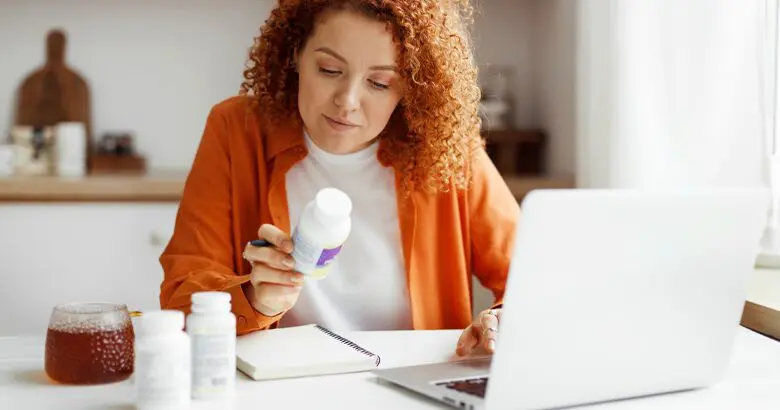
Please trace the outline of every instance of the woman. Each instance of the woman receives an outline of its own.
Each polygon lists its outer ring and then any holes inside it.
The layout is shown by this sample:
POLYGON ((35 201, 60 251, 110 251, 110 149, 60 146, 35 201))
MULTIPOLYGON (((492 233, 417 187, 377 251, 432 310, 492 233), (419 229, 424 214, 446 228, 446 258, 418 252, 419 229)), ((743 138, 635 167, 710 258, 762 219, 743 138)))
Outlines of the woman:
POLYGON ((479 132, 477 74, 463 25, 470 11, 466 1, 447 5, 441 0, 279 0, 252 48, 241 95, 222 102, 212 109, 180 203, 174 234, 160 259, 165 273, 160 296, 162 307, 188 310, 192 292, 215 289, 231 293, 239 334, 280 326, 316 323, 339 330, 465 328, 456 350, 461 356, 481 347, 493 351, 516 222, 519 215, 519 206, 484 151, 479 132), (325 280, 303 284, 302 275, 293 271, 291 226, 318 190, 329 185, 345 191, 353 201, 353 230, 325 280), (471 321, 471 273, 496 295, 496 305, 471 321), (260 237, 275 246, 254 248, 247 241, 260 237))

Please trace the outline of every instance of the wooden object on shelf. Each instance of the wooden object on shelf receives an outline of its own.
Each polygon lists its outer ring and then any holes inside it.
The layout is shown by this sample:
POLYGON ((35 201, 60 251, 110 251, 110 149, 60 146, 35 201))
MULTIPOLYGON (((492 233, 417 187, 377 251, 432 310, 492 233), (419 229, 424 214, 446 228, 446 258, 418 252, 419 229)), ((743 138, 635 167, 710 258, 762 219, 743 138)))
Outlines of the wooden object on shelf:
POLYGON ((85 124, 87 141, 85 158, 89 160, 93 145, 92 140, 92 127, 89 88, 87 82, 78 74, 66 65, 65 57, 66 49, 66 36, 64 32, 59 30, 52 30, 47 34, 46 51, 46 61, 44 65, 27 76, 23 81, 19 89, 16 106, 15 125, 39 127, 53 126, 62 122, 80 122, 85 124))
POLYGON ((540 175, 546 173, 545 161, 546 151, 546 134, 543 130, 533 129, 520 129, 516 130, 486 130, 481 133, 486 141, 486 149, 500 173, 510 175, 540 175))
POLYGON ((145 158, 137 155, 124 155, 102 154, 98 153, 93 155, 90 165, 90 174, 94 175, 107 174, 144 174, 146 171, 146 162, 145 158))
POLYGON ((77 178, 63 178, 54 176, 38 177, 18 177, 0 178, 0 203, 61 202, 176 202, 180 200, 187 174, 186 172, 176 172, 154 171, 141 176, 137 175, 93 175, 77 178))

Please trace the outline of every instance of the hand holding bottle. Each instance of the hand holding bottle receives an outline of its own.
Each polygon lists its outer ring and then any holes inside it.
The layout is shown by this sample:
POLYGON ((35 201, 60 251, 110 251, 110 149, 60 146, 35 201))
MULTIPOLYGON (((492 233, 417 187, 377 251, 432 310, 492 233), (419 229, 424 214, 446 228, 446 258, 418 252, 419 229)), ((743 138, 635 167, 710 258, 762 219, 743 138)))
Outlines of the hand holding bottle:
POLYGON ((293 248, 293 243, 288 235, 274 225, 264 224, 258 229, 258 237, 265 241, 258 246, 254 246, 251 242, 247 244, 243 254, 244 258, 252 264, 252 269, 249 286, 245 288, 246 295, 254 309, 266 316, 275 316, 291 308, 297 302, 304 279, 300 273, 293 271, 295 262, 291 255, 293 248))

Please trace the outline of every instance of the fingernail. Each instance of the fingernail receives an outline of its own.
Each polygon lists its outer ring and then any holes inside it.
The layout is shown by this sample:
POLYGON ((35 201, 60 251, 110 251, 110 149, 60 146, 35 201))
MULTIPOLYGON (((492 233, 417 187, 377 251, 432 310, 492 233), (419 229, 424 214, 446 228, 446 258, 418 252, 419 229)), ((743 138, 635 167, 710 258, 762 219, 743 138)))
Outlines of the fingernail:
POLYGON ((288 240, 283 240, 285 241, 282 241, 281 245, 284 250, 288 252, 292 252, 293 248, 293 246, 292 242, 288 240))
POLYGON ((304 282, 304 280, 303 276, 299 275, 292 275, 291 278, 291 280, 293 283, 300 284, 304 282))
POLYGON ((488 348, 490 351, 494 351, 495 349, 495 341, 491 339, 491 340, 488 341, 488 348))
POLYGON ((286 267, 290 268, 294 268, 295 267, 295 263, 294 259, 293 259, 289 257, 283 259, 283 263, 286 267))

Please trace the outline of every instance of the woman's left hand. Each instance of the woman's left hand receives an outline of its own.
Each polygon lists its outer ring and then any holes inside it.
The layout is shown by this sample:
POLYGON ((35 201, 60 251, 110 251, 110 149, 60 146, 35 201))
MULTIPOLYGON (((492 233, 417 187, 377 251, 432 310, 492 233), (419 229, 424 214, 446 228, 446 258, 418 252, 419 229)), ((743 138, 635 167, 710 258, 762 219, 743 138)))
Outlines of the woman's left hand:
POLYGON ((501 313, 501 309, 489 309, 482 312, 475 318, 474 322, 465 329, 459 338, 456 350, 457 356, 466 356, 476 348, 481 347, 491 354, 495 351, 496 342, 501 313))

